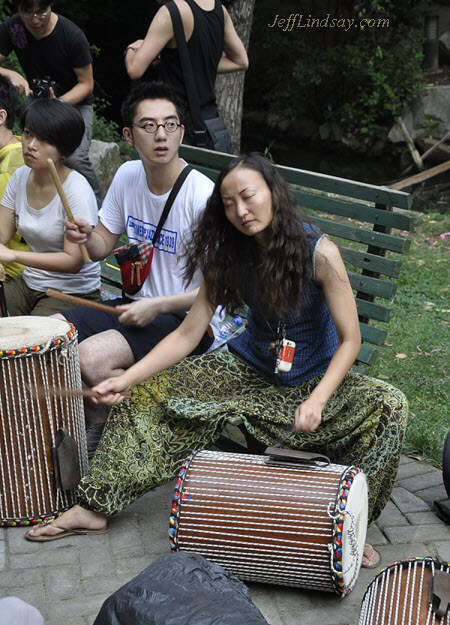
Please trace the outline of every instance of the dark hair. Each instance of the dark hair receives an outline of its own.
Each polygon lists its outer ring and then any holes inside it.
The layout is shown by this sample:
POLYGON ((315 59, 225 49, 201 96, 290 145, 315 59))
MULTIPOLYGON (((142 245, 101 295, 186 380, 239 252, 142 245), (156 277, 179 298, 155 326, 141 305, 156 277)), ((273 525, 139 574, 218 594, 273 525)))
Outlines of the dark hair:
POLYGON ((122 104, 121 111, 122 119, 124 127, 131 127, 135 117, 137 108, 140 102, 147 100, 164 99, 173 103, 176 109, 177 115, 181 121, 183 114, 183 109, 178 99, 164 82, 160 82, 154 81, 150 82, 142 81, 134 86, 122 104))
MULTIPOLYGON (((255 294, 266 304, 269 316, 279 316, 299 310, 301 294, 313 278, 312 259, 308 240, 310 236, 301 223, 309 221, 299 211, 294 196, 276 169, 262 154, 253 153, 232 159, 219 174, 203 215, 197 223, 186 249, 184 278, 189 281, 198 267, 202 270, 210 302, 214 307, 223 306, 232 314, 241 304, 248 289, 249 276, 253 272, 255 279, 255 294), (238 231, 226 217, 221 195, 221 186, 225 177, 236 167, 250 168, 260 174, 271 191, 273 212, 273 219, 267 228, 263 246, 259 245, 255 239, 238 231)), ((318 233, 316 228, 314 236, 318 233)))
POLYGON ((13 129, 17 111, 18 102, 17 91, 10 80, 10 79, 4 76, 0 75, 0 108, 6 111, 7 115, 5 124, 9 131, 13 129))
POLYGON ((43 98, 32 101, 21 113, 20 124, 23 131, 25 127, 47 142, 57 147, 63 157, 69 157, 77 148, 81 142, 85 129, 85 125, 82 116, 76 107, 71 104, 61 101, 55 98, 43 98))
POLYGON ((45 9, 52 6, 52 2, 48 0, 14 0, 14 5, 16 10, 31 12, 37 4, 37 12, 44 12, 45 9))

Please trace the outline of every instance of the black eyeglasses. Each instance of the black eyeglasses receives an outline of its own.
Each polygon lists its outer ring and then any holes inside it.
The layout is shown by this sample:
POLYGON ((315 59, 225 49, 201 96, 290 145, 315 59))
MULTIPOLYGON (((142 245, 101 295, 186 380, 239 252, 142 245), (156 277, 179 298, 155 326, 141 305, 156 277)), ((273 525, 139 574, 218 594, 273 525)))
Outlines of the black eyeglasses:
POLYGON ((143 125, 132 123, 132 127, 142 128, 146 133, 152 134, 156 133, 159 127, 163 127, 167 133, 173 133, 182 125, 173 120, 169 120, 164 123, 157 124, 156 122, 150 121, 145 122, 143 125))

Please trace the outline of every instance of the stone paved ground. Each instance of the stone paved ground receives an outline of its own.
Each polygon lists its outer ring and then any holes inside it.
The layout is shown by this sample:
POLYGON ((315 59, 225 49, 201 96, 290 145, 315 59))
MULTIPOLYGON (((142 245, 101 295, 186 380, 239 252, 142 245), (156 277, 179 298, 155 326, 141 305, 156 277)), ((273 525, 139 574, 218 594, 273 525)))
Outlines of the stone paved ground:
MULTIPOLYGON (((15 595, 37 607, 43 615, 46 625, 91 625, 105 598, 160 556, 169 553, 167 534, 168 516, 173 489, 172 483, 149 493, 111 521, 110 534, 92 537, 78 536, 44 544, 32 543, 24 539, 25 528, 0 529, 0 597, 15 595)), ((429 465, 403 456, 391 500, 376 524, 369 529, 368 540, 380 550, 384 565, 409 557, 431 555, 450 561, 450 528, 438 519, 431 510, 433 500, 446 501, 447 497, 442 480, 442 472, 429 465)), ((356 587, 348 597, 341 599, 335 595, 260 584, 249 584, 253 600, 271 625, 357 625, 363 593, 378 570, 362 570, 356 587)))

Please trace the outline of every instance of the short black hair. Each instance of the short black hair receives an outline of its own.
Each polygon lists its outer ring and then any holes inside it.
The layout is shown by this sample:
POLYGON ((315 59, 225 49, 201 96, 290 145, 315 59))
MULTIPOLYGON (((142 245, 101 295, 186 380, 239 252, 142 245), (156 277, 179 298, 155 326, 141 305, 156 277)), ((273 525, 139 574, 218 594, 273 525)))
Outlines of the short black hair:
POLYGON ((5 121, 6 126, 9 130, 13 129, 17 112, 18 102, 17 90, 13 85, 10 79, 0 74, 0 109, 4 109, 7 114, 6 123, 5 121))
POLYGON ((164 82, 158 81, 143 81, 136 84, 132 89, 122 104, 121 111, 122 119, 124 127, 131 127, 135 116, 138 105, 144 100, 164 99, 173 103, 176 109, 177 115, 182 123, 183 108, 179 100, 171 90, 164 82))
POLYGON ((52 6, 52 2, 48 0, 14 0, 14 5, 16 10, 31 12, 37 5, 37 12, 44 12, 47 8, 52 6))
POLYGON ((23 109, 20 119, 20 124, 23 131, 26 128, 34 133, 48 143, 57 147, 63 157, 68 157, 74 152, 81 142, 85 129, 85 125, 82 116, 76 107, 71 104, 61 101, 55 98, 41 98, 33 101, 23 109))

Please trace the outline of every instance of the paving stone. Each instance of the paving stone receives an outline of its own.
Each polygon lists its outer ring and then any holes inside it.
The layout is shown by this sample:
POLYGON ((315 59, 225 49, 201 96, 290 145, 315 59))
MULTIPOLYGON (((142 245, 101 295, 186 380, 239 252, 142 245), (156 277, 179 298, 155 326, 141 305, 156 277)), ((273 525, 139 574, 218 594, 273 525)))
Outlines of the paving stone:
POLYGON ((70 598, 80 595, 81 587, 79 566, 66 566, 56 567, 47 567, 44 572, 45 585, 46 585, 48 600, 52 602, 70 598))
MULTIPOLYGON (((71 616, 70 621, 71 622, 66 625, 86 625, 86 621, 85 618, 81 617, 77 617, 71 616)), ((60 617, 56 618, 58 619, 46 619, 45 621, 45 625, 61 625, 62 621, 60 617)))
POLYGON ((310 609, 313 605, 314 598, 316 593, 314 593, 305 589, 293 588, 286 588, 277 586, 272 592, 276 605, 281 613, 286 612, 291 612, 297 609, 297 610, 310 609))
POLYGON ((402 466, 408 464, 413 464, 411 463, 417 464, 420 462, 416 460, 405 455, 400 456, 400 460, 399 465, 402 466))
MULTIPOLYGON (((21 588, 41 582, 42 572, 40 568, 27 568, 29 569, 10 570, 4 571, 0 573, 0 589, 13 591, 16 588, 21 588)), ((6 594, 11 594, 10 592, 6 594)))
POLYGON ((254 604, 258 609, 266 620, 270 625, 284 625, 284 621, 281 616, 276 606, 273 598, 269 590, 265 593, 261 593, 253 594, 251 591, 251 598, 254 604))
POLYGON ((87 549, 79 550, 78 552, 80 564, 81 578, 90 577, 97 575, 109 575, 114 567, 114 562, 108 549, 97 549, 87 549))
POLYGON ((386 506, 378 519, 377 518, 376 525, 380 528, 395 526, 402 526, 409 525, 408 521, 398 508, 393 502, 394 501, 389 500, 386 506))
POLYGON ((342 604, 340 604, 339 609, 335 606, 329 606, 326 610, 321 604, 314 609, 298 612, 284 613, 282 614, 284 625, 320 625, 348 625, 354 625, 358 622, 359 612, 352 606, 347 607, 343 611, 342 604))
POLYGON ((81 582, 82 586, 82 593, 86 596, 103 594, 105 598, 115 592, 119 588, 130 581, 130 575, 128 573, 119 575, 96 576, 88 578, 84 578, 81 582))
POLYGON ((450 563, 450 539, 449 541, 437 542, 434 543, 437 551, 437 555, 443 560, 446 562, 450 563))
POLYGON ((423 542, 427 542, 450 539, 450 527, 443 524, 439 526, 434 525, 420 526, 411 526, 407 529, 394 527, 385 529, 386 535, 391 543, 413 543, 416 541, 423 542))
POLYGON ((4 570, 6 566, 6 544, 4 540, 0 541, 0 571, 4 570))
POLYGON ((448 498, 443 482, 440 486, 436 486, 428 488, 424 490, 418 491, 414 494, 419 497, 430 505, 435 501, 443 502, 448 498))
POLYGON ((387 543, 387 539, 378 527, 373 523, 368 529, 366 537, 366 542, 375 545, 379 545, 387 543))
POLYGON ((97 614, 92 614, 94 615, 87 616, 83 622, 83 625, 93 625, 95 620, 97 616, 97 614))
POLYGON ((30 541, 25 539, 25 534, 31 528, 27 527, 24 528, 20 527, 14 527, 12 528, 8 528, 6 535, 8 545, 8 549, 10 554, 30 553, 36 553, 36 544, 30 541))
POLYGON ((426 512, 408 513, 405 515, 410 524, 415 525, 438 525, 442 526, 445 525, 436 515, 434 512, 430 511, 431 512, 426 512))
POLYGON ((432 487, 441 486, 443 487, 443 483, 442 472, 434 468, 431 472, 424 473, 405 479, 397 480, 396 484, 404 488, 413 493, 427 489, 432 487))
POLYGON ((150 566, 159 556, 151 556, 147 555, 139 558, 134 557, 128 558, 121 558, 117 564, 116 563, 115 570, 118 575, 124 575, 128 574, 130 580, 137 575, 150 566))
POLYGON ((425 474, 430 473, 436 472, 437 469, 426 463, 422 462, 416 461, 400 465, 396 477, 396 484, 402 480, 416 476, 420 476, 425 474))
POLYGON ((38 550, 34 553, 21 554, 11 555, 9 559, 9 565, 12 570, 37 567, 56 566, 66 564, 73 564, 75 553, 72 549, 64 548, 66 549, 54 550, 38 550))
POLYGON ((392 492, 391 498, 394 503, 402 513, 424 511, 429 511, 429 506, 421 499, 415 495, 411 493, 402 487, 395 487, 392 492))
POLYGON ((79 618, 98 613, 102 604, 106 597, 102 594, 100 595, 79 597, 49 604, 47 608, 46 615, 49 620, 54 619, 56 622, 59 618, 59 623, 62 624, 67 623, 67 625, 71 624, 72 618, 79 618))

